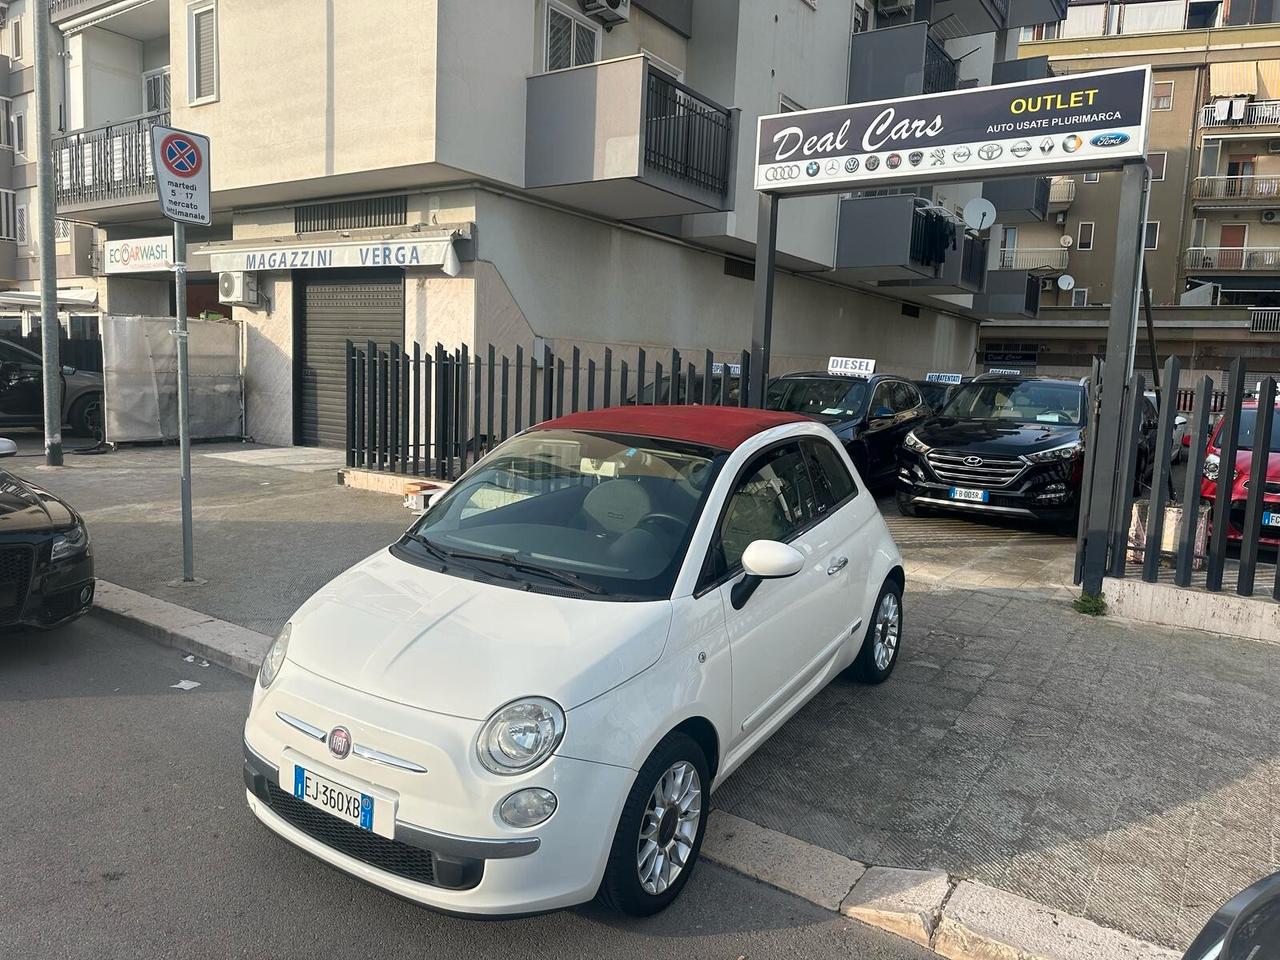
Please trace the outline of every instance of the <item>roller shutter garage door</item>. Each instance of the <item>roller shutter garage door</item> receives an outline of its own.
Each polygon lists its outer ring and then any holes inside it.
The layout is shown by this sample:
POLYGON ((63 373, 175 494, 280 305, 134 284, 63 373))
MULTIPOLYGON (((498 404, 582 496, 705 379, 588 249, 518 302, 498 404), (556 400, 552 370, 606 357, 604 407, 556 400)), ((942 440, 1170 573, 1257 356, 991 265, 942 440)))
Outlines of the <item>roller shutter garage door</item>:
POLYGON ((304 276, 302 280, 302 320, 298 327, 297 365, 297 441, 303 445, 344 448, 346 442, 346 340, 362 345, 371 340, 384 350, 392 343, 404 346, 404 286, 402 273, 369 277, 368 271, 362 277, 304 276))

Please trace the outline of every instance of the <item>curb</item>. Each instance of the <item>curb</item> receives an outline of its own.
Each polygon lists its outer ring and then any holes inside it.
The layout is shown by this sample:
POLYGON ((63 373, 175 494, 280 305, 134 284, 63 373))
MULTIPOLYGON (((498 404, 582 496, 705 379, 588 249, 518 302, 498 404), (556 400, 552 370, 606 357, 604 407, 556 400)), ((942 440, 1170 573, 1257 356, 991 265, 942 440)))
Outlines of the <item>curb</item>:
MULTIPOLYGON (((823 908, 920 944, 952 960, 1181 960, 1178 953, 1018 896, 934 870, 911 870, 865 864, 720 810, 708 822, 702 852, 709 860, 823 908)), ((183 607, 100 579, 92 614, 161 644, 193 653, 248 678, 253 678, 273 638, 183 607)))

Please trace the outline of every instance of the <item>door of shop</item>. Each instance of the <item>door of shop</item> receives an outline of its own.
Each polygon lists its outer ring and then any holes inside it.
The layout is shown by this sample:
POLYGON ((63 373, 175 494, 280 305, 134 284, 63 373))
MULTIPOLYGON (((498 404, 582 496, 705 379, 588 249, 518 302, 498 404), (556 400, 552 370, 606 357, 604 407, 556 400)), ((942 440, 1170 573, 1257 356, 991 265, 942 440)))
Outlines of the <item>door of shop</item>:
POLYGON ((372 340, 384 348, 391 343, 403 346, 405 318, 403 272, 365 270, 354 273, 329 272, 294 275, 300 278, 296 305, 301 308, 295 327, 295 442, 309 446, 342 447, 346 441, 346 340, 361 344, 372 340))

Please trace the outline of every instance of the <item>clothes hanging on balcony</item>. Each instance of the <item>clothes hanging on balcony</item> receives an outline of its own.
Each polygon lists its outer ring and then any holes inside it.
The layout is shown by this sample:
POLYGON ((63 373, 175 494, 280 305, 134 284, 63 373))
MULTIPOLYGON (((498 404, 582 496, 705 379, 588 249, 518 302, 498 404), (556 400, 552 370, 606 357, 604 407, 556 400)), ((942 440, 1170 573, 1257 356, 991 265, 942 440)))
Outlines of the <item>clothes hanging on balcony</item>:
POLYGON ((945 262, 947 251, 958 249, 958 233, 957 222, 952 213, 942 207, 933 205, 917 206, 916 214, 922 218, 918 228, 922 231, 921 243, 919 249, 921 255, 920 262, 927 267, 945 262))

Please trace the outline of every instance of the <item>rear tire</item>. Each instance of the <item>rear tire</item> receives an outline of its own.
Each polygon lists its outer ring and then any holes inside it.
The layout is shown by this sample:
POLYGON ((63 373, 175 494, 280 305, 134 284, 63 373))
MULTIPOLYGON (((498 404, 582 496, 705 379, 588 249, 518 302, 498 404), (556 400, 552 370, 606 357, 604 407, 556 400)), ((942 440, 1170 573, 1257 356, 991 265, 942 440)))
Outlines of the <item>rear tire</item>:
POLYGON ((655 748, 637 774, 622 811, 597 899, 609 908, 630 916, 649 916, 666 908, 680 893, 696 864, 705 832, 710 782, 709 766, 702 748, 689 735, 676 731, 667 735, 655 748))
POLYGON ((919 509, 911 500, 910 494, 899 491, 896 494, 896 502, 900 515, 907 517, 916 517, 920 515, 919 509))
POLYGON ((891 675, 896 664, 901 647, 903 624, 902 588, 895 579, 887 579, 877 598, 871 622, 868 626, 862 647, 851 668, 852 675, 862 682, 873 685, 883 683, 891 675))
POLYGON ((68 416, 68 420, 72 432, 81 436, 89 436, 101 439, 103 435, 102 430, 103 398, 101 393, 92 393, 79 397, 72 406, 68 416))

